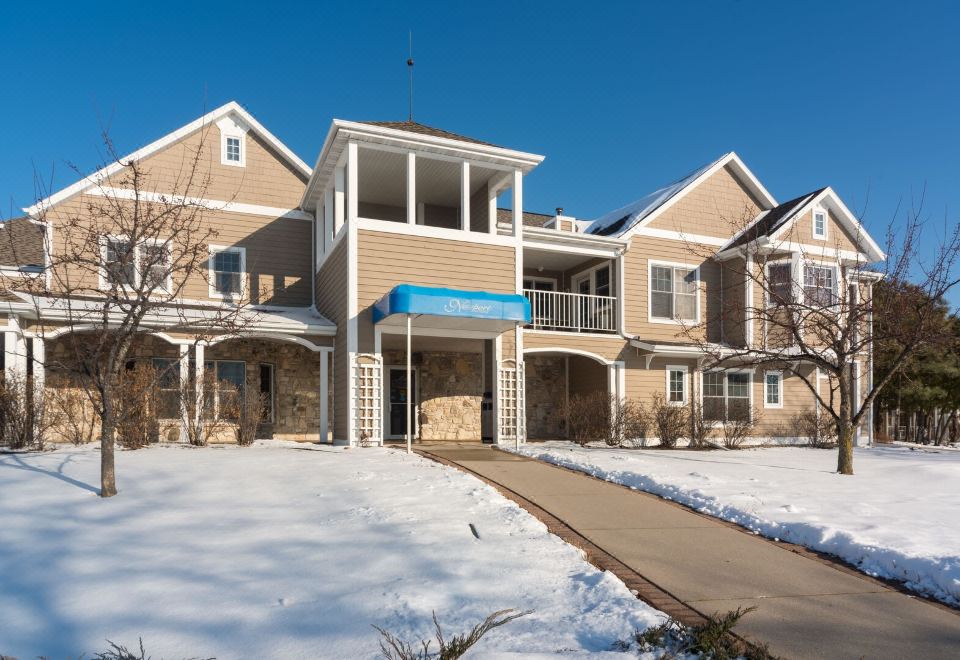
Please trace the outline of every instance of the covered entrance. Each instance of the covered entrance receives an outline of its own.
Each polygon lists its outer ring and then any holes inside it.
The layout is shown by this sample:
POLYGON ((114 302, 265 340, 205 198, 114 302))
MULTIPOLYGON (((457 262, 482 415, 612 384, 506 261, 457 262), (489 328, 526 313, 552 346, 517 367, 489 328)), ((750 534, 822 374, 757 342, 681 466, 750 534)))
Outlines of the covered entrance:
POLYGON ((362 382, 367 400, 358 400, 358 405, 376 409, 378 420, 360 410, 357 433, 381 440, 405 440, 408 446, 416 440, 480 440, 486 437, 493 441, 522 441, 522 362, 516 354, 518 327, 530 319, 529 301, 519 295, 398 284, 374 305, 375 353, 357 356, 367 380, 362 382), (370 400, 374 389, 379 401, 370 400), (379 387, 368 386, 378 380, 379 387))

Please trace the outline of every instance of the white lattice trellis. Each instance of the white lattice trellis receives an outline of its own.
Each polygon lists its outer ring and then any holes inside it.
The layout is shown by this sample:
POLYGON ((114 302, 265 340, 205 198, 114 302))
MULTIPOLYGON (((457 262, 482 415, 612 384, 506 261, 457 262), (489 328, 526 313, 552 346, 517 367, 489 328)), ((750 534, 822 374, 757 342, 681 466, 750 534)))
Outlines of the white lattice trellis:
POLYGON ((524 364, 509 359, 502 362, 499 369, 498 410, 499 437, 501 441, 523 441, 525 434, 524 364))
POLYGON ((354 357, 353 371, 353 392, 355 407, 354 441, 361 445, 369 443, 382 443, 382 409, 381 405, 382 387, 382 360, 380 356, 372 354, 359 354, 354 357))

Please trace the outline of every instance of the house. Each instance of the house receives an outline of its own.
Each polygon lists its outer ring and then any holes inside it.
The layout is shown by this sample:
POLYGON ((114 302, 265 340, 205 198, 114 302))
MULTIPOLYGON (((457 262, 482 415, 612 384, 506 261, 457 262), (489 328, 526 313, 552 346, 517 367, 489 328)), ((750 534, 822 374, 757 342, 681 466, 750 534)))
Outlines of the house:
MULTIPOLYGON (((243 389, 254 382, 271 403, 265 432, 281 438, 357 443, 402 440, 409 430, 417 439, 510 442, 564 436, 562 409, 569 397, 595 391, 647 401, 656 392, 676 406, 699 401, 713 421, 763 410, 756 436, 789 440, 791 416, 815 405, 809 388, 782 369, 710 369, 703 345, 742 347, 773 339, 744 312, 758 294, 747 271, 758 268, 806 295, 832 295, 865 265, 885 256, 832 189, 824 188, 779 204, 735 153, 728 153, 671 184, 593 221, 523 210, 523 179, 544 157, 414 123, 334 120, 312 169, 238 104, 230 103, 130 155, 155 177, 152 202, 160 203, 185 155, 201 149, 208 176, 205 219, 219 234, 210 251, 208 276, 188 285, 175 313, 150 319, 136 357, 175 367, 182 382, 199 382, 205 372, 243 389), (223 304, 233 295, 248 300, 258 319, 242 332, 196 338, 181 321, 223 304)), ((109 185, 119 165, 93 174, 26 210, 27 216, 3 226, 20 259, 2 265, 7 271, 28 266, 41 278, 48 250, 58 250, 58 224, 83 216, 85 199, 103 195, 129 200, 131 191, 109 185)), ((7 296, 4 366, 7 373, 32 373, 36 379, 62 355, 61 337, 86 329, 68 322, 54 301, 38 301, 21 292, 7 296)), ((110 242, 123 237, 104 237, 104 273, 109 277, 110 242)), ((871 356, 863 356, 861 388, 867 385, 871 356)))

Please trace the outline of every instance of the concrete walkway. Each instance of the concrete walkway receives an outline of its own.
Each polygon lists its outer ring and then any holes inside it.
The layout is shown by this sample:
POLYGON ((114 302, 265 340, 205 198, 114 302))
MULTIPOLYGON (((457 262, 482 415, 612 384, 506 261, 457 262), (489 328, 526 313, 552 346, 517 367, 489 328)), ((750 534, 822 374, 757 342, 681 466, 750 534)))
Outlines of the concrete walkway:
POLYGON ((470 471, 535 504, 664 591, 696 611, 705 614, 722 613, 741 606, 758 608, 743 618, 735 631, 746 638, 769 644, 770 652, 786 658, 937 658, 960 657, 960 613, 905 594, 841 566, 810 557, 659 498, 538 461, 483 447, 432 446, 419 449, 470 471))

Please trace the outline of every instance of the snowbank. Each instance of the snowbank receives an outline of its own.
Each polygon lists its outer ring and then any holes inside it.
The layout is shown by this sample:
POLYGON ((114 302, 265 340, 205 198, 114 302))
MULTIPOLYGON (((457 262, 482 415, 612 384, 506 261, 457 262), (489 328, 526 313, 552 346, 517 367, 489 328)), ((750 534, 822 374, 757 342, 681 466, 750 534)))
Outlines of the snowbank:
POLYGON ((141 636, 152 657, 283 658, 375 658, 379 652, 374 623, 408 639, 430 634, 433 609, 448 633, 463 632, 497 608, 534 609, 535 613, 488 634, 473 657, 506 657, 513 653, 563 653, 572 657, 603 655, 614 641, 660 620, 663 615, 634 598, 620 580, 587 564, 576 549, 549 534, 541 523, 473 477, 420 458, 385 449, 345 449, 289 443, 262 443, 250 448, 159 447, 117 454, 120 495, 105 501, 97 497, 99 453, 91 448, 65 449, 38 455, 0 455, 0 612, 0 655, 74 657, 106 648, 106 638, 133 647, 141 636))
POLYGON ((836 451, 803 448, 774 448, 708 452, 580 448, 567 442, 524 445, 521 453, 667 498, 762 534, 839 556, 868 574, 902 581, 908 588, 955 605, 960 605, 960 519, 957 515, 960 486, 960 452, 917 450, 903 447, 857 448, 855 453, 853 477, 835 474, 836 451))

